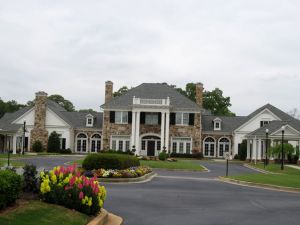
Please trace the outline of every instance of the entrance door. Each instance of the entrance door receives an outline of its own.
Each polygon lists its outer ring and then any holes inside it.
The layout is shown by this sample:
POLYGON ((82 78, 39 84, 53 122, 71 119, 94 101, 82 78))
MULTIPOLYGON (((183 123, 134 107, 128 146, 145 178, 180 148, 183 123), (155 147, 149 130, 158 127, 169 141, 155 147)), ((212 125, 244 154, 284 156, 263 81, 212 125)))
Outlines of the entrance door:
POLYGON ((147 155, 150 156, 155 156, 155 141, 151 141, 149 139, 147 142, 147 155))

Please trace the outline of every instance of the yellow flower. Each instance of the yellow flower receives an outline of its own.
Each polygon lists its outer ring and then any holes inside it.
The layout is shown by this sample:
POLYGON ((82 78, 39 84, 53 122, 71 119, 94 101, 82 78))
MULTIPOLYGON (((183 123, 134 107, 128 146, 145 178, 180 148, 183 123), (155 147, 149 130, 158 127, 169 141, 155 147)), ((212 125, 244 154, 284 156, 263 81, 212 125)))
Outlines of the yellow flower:
POLYGON ((61 171, 59 174, 59 178, 62 179, 63 177, 63 173, 61 171))
POLYGON ((66 184, 68 184, 70 179, 69 177, 66 177, 63 182, 66 184))
POLYGON ((90 197, 87 204, 89 207, 92 205, 92 198, 90 197))
POLYGON ((51 181, 55 184, 57 182, 57 178, 56 175, 53 174, 51 177, 51 181))
POLYGON ((43 178, 45 174, 43 171, 40 173, 40 177, 43 178))

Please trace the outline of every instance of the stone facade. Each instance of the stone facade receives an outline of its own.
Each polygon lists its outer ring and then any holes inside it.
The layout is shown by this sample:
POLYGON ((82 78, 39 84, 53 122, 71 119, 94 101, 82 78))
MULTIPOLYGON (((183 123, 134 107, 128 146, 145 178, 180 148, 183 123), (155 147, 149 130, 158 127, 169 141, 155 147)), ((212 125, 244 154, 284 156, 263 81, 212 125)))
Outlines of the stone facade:
POLYGON ((103 127, 102 131, 103 135, 103 150, 109 150, 110 148, 110 139, 111 135, 131 135, 131 124, 120 124, 110 123, 110 112, 108 111, 104 111, 103 116, 103 127))
POLYGON ((196 86, 196 95, 195 93, 196 102, 199 106, 203 106, 203 84, 201 83, 197 83, 196 86))
POLYGON ((38 92, 37 94, 36 92, 35 107, 35 114, 34 127, 31 132, 30 139, 31 147, 36 141, 40 141, 42 144, 44 149, 48 148, 47 147, 48 139, 48 132, 45 127, 46 120, 47 100, 47 93, 43 92, 38 92))
POLYGON ((152 125, 140 124, 140 135, 143 135, 149 133, 155 133, 153 134, 161 135, 161 125, 152 125))
MULTIPOLYGON (((194 126, 186 126, 170 125, 170 137, 192 137, 192 142, 193 140, 192 147, 192 152, 200 152, 202 151, 201 138, 201 115, 200 113, 196 113, 195 115, 194 126)), ((170 145, 169 148, 170 150, 170 145)))
POLYGON ((113 97, 113 83, 111 81, 107 81, 105 84, 105 103, 109 102, 113 97))
MULTIPOLYGON (((232 152, 234 145, 233 137, 232 134, 226 133, 228 134, 216 133, 203 133, 202 136, 201 142, 201 146, 203 146, 204 141, 206 137, 211 137, 215 139, 216 143, 216 145, 218 145, 218 141, 219 139, 224 137, 229 139, 230 141, 230 148, 232 152)), ((217 147, 216 149, 218 149, 217 147)))

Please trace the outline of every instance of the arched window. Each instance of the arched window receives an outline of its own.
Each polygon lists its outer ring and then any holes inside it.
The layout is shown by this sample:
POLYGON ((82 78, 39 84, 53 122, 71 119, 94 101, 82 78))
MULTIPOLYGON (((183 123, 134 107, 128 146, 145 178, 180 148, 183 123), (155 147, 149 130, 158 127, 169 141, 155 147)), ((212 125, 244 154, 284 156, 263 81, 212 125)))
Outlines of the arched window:
POLYGON ((225 138, 221 138, 219 141, 219 150, 218 155, 219 157, 223 157, 224 156, 224 152, 229 152, 230 143, 229 139, 224 137, 225 138))
POLYGON ((79 152, 87 152, 87 135, 83 133, 81 133, 77 135, 76 142, 76 151, 79 152))
POLYGON ((204 139, 204 156, 209 157, 214 157, 215 155, 215 141, 212 137, 208 137, 204 139))
POLYGON ((94 134, 91 138, 91 145, 90 143, 91 148, 90 151, 93 152, 100 152, 101 148, 101 138, 100 134, 94 134))

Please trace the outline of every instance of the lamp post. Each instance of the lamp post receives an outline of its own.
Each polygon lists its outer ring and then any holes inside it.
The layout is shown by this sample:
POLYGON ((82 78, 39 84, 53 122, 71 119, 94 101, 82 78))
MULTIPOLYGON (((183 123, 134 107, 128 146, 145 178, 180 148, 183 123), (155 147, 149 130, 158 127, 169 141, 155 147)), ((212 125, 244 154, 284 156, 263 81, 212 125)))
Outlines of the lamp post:
POLYGON ((282 157, 281 164, 281 170, 284 170, 284 149, 283 145, 284 139, 285 126, 282 126, 281 129, 282 133, 281 148, 281 153, 282 157))
POLYGON ((266 129, 266 142, 265 155, 265 159, 264 166, 265 168, 267 164, 268 166, 268 160, 267 162, 268 158, 267 156, 268 152, 268 139, 269 129, 266 129))
POLYGON ((26 125, 26 120, 24 120, 23 127, 23 136, 22 151, 23 156, 24 155, 25 149, 25 139, 26 125))

